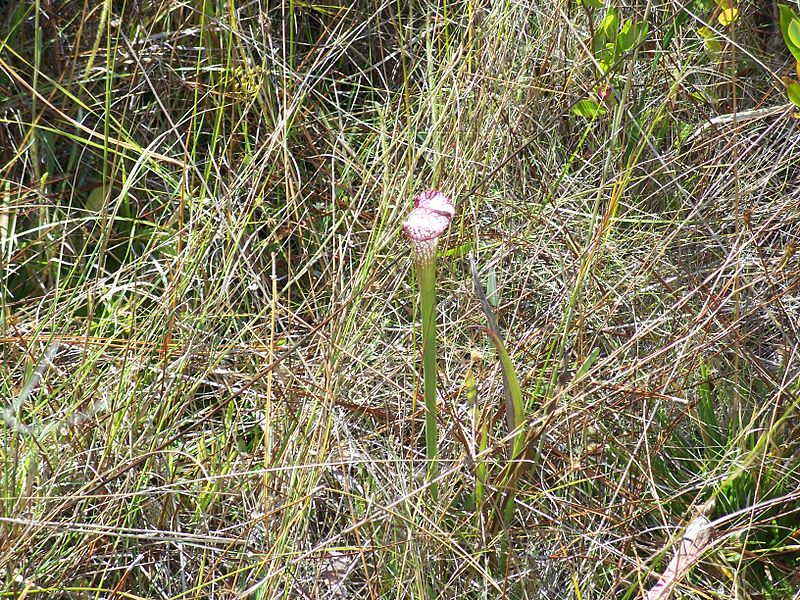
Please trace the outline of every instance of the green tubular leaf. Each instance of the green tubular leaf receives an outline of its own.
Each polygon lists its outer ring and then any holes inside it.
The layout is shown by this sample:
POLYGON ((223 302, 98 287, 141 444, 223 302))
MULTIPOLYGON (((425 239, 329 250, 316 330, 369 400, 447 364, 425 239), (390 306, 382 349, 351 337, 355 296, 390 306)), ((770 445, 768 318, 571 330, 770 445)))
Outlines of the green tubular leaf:
POLYGON ((98 214, 102 211, 106 204, 105 200, 107 193, 106 189, 102 186, 98 186, 91 190, 86 199, 85 204, 86 210, 94 215, 98 214))
POLYGON ((487 334, 494 345, 498 354, 504 374, 505 374, 511 398, 511 405, 506 407, 507 411, 511 410, 512 418, 510 422, 514 424, 514 428, 516 432, 514 439, 512 453, 512 459, 517 457, 521 453, 524 440, 524 409, 520 384, 513 365, 501 339, 489 329, 485 328, 487 334))
POLYGON ((465 377, 465 387, 468 401, 469 405, 477 410, 477 388, 475 378, 473 374, 471 369, 469 369, 465 377))
POLYGON ((578 370, 575 375, 574 380, 578 380, 587 373, 594 363, 598 357, 600 349, 595 347, 578 370))
POLYGON ((499 296, 497 288, 497 280, 496 269, 493 267, 488 270, 487 277, 486 294, 489 304, 496 309, 499 303, 499 296))
MULTIPOLYGON (((420 291, 420 302, 422 322, 424 400, 425 400, 425 425, 426 457, 428 461, 428 479, 433 480, 438 474, 438 441, 437 418, 436 371, 437 364, 436 357, 436 288, 435 281, 436 269, 435 258, 428 261, 420 261, 417 265, 417 274, 420 291)), ((432 497, 436 498, 438 493, 436 484, 431 484, 431 491, 432 497)))
POLYGON ((486 462, 482 455, 486 449, 488 436, 487 425, 481 418, 481 412, 477 400, 477 388, 475 378, 470 368, 465 377, 465 385, 468 402, 472 408, 473 414, 473 423, 478 436, 477 458, 476 471, 475 506, 477 511, 480 512, 484 498, 484 485, 487 480, 487 467, 486 462))
POLYGON ((701 435, 707 447, 705 452, 711 457, 716 456, 721 450, 724 442, 721 429, 718 421, 714 404, 714 396, 710 379, 710 370, 707 365, 702 365, 700 372, 700 383, 698 388, 699 400, 697 405, 698 425, 701 435))
POLYGON ((782 35, 787 44, 790 42, 788 34, 788 27, 794 17, 794 13, 790 7, 784 4, 778 4, 779 12, 779 24, 782 35))

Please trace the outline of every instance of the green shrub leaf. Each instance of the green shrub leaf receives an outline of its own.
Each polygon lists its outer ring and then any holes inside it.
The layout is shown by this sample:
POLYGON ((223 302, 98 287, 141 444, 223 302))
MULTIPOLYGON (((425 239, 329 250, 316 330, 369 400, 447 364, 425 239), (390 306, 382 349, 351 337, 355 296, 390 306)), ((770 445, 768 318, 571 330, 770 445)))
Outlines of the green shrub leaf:
POLYGON ((610 9, 601 22, 598 27, 598 33, 602 35, 606 40, 613 40, 617 33, 619 26, 619 21, 616 9, 610 9))
POLYGON ((791 28, 792 25, 797 25, 799 20, 792 9, 788 6, 783 4, 779 4, 780 16, 780 27, 783 38, 788 48, 792 54, 796 61, 800 61, 800 39, 797 35, 795 28, 791 28), (790 28, 794 30, 794 33, 790 33, 790 28))
POLYGON ((635 47, 637 35, 637 28, 629 17, 623 24, 617 39, 617 47, 620 52, 626 52, 635 47))
POLYGON ((605 115, 607 111, 599 102, 591 99, 583 99, 574 104, 571 109, 572 114, 578 116, 588 118, 594 118, 600 116, 605 115))
POLYGON ((800 19, 795 17, 791 21, 788 26, 788 30, 787 32, 788 36, 791 41, 796 47, 800 48, 800 19))
POLYGON ((721 25, 725 27, 730 25, 737 19, 738 15, 738 8, 727 8, 721 12, 718 17, 718 20, 721 25))
POLYGON ((786 89, 787 95, 789 99, 795 106, 800 107, 800 85, 797 81, 791 80, 787 78, 786 82, 786 89))

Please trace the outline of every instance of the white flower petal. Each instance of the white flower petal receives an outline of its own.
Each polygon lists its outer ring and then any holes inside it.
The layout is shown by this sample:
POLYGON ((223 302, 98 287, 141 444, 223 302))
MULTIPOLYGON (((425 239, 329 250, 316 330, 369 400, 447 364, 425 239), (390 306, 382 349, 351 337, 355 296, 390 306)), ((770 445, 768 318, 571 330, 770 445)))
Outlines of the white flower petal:
POLYGON ((405 222, 403 224, 404 231, 412 241, 424 241, 433 239, 439 237, 448 227, 451 220, 450 216, 428 208, 419 207, 412 210, 405 222))
POLYGON ((426 208, 450 217, 451 219, 455 213, 455 208, 449 197, 437 190, 428 190, 417 194, 414 199, 414 208, 426 208))

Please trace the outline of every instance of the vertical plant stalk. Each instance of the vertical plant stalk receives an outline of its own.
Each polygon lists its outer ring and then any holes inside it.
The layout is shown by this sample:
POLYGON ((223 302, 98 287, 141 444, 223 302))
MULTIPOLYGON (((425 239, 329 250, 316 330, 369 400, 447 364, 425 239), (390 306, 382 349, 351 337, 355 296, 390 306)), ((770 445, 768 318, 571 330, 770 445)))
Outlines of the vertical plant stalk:
POLYGON ((425 408, 425 431, 426 457, 428 464, 428 478, 433 480, 438 474, 438 441, 437 408, 437 361, 436 308, 436 291, 435 286, 436 272, 435 259, 428 261, 417 262, 416 267, 420 293, 420 298, 422 329, 423 369, 425 408))
MULTIPOLYGON (((428 481, 433 480, 438 474, 438 431, 436 368, 436 249, 438 238, 447 230, 455 212, 454 205, 448 197, 435 189, 415 195, 414 207, 404 223, 403 228, 411 243, 420 294, 422 329, 424 393, 425 407, 425 437, 428 481)), ((437 493, 437 486, 431 485, 431 492, 435 499, 437 493)))

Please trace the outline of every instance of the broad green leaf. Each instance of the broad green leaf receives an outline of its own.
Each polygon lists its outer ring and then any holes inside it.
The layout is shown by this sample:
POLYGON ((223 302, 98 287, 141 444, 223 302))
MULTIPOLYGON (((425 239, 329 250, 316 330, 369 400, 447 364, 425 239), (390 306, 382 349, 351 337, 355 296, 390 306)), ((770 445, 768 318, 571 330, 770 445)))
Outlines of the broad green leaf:
POLYGON ((637 44, 644 42, 649 32, 649 23, 645 22, 640 23, 636 24, 636 40, 637 44))
POLYGON ((100 213, 103 209, 105 205, 106 191, 102 185, 91 190, 86 199, 85 204, 86 210, 93 213, 100 213))
POLYGON ((617 33, 619 25, 619 21, 616 9, 612 8, 607 13, 598 26, 598 32, 602 34, 606 40, 613 40, 617 33))
POLYGON ((580 3, 585 6, 590 8, 594 8, 598 9, 603 7, 603 5, 602 0, 580 0, 580 3))
POLYGON ((711 38, 715 38, 715 33, 707 27, 703 26, 697 29, 698 33, 701 38, 705 40, 711 38))
POLYGON ((711 60, 716 62, 719 58, 722 50, 722 45, 713 32, 708 27, 700 27, 698 30, 698 34, 703 40, 704 49, 711 60))
POLYGON ((788 27, 789 25, 795 17, 794 11, 788 6, 784 4, 778 4, 779 12, 779 21, 780 29, 785 41, 789 42, 788 37, 788 27))
POLYGON ((582 117, 593 118, 600 116, 605 115, 607 111, 599 102, 591 99, 583 99, 574 104, 571 109, 572 114, 582 117))
POLYGON ((718 17, 719 24, 723 26, 727 26, 734 22, 738 15, 738 8, 727 8, 722 11, 718 17))
POLYGON ((623 24, 617 39, 617 47, 620 52, 628 52, 638 44, 642 43, 646 38, 649 30, 649 26, 647 22, 636 22, 629 18, 623 24))
POLYGON ((795 106, 800 107, 800 85, 797 81, 791 80, 786 80, 786 92, 789 99, 795 106))
POLYGON ((800 43, 794 42, 789 32, 790 25, 798 21, 798 18, 790 7, 783 4, 778 5, 780 12, 780 27, 783 39, 795 59, 800 63, 800 43))
POLYGON ((627 18, 622 26, 617 39, 617 47, 620 53, 629 51, 636 45, 639 40, 639 35, 640 29, 637 23, 634 23, 631 18, 627 18))
POLYGON ((789 24, 787 33, 790 40, 796 47, 800 48, 800 19, 794 17, 789 24))
POLYGON ((458 256, 460 257, 465 256, 472 251, 473 245, 470 241, 455 247, 445 250, 444 256, 458 256))
POLYGON ((614 63, 614 48, 612 44, 607 44, 601 51, 597 53, 597 57, 601 73, 605 74, 611 67, 614 63))

